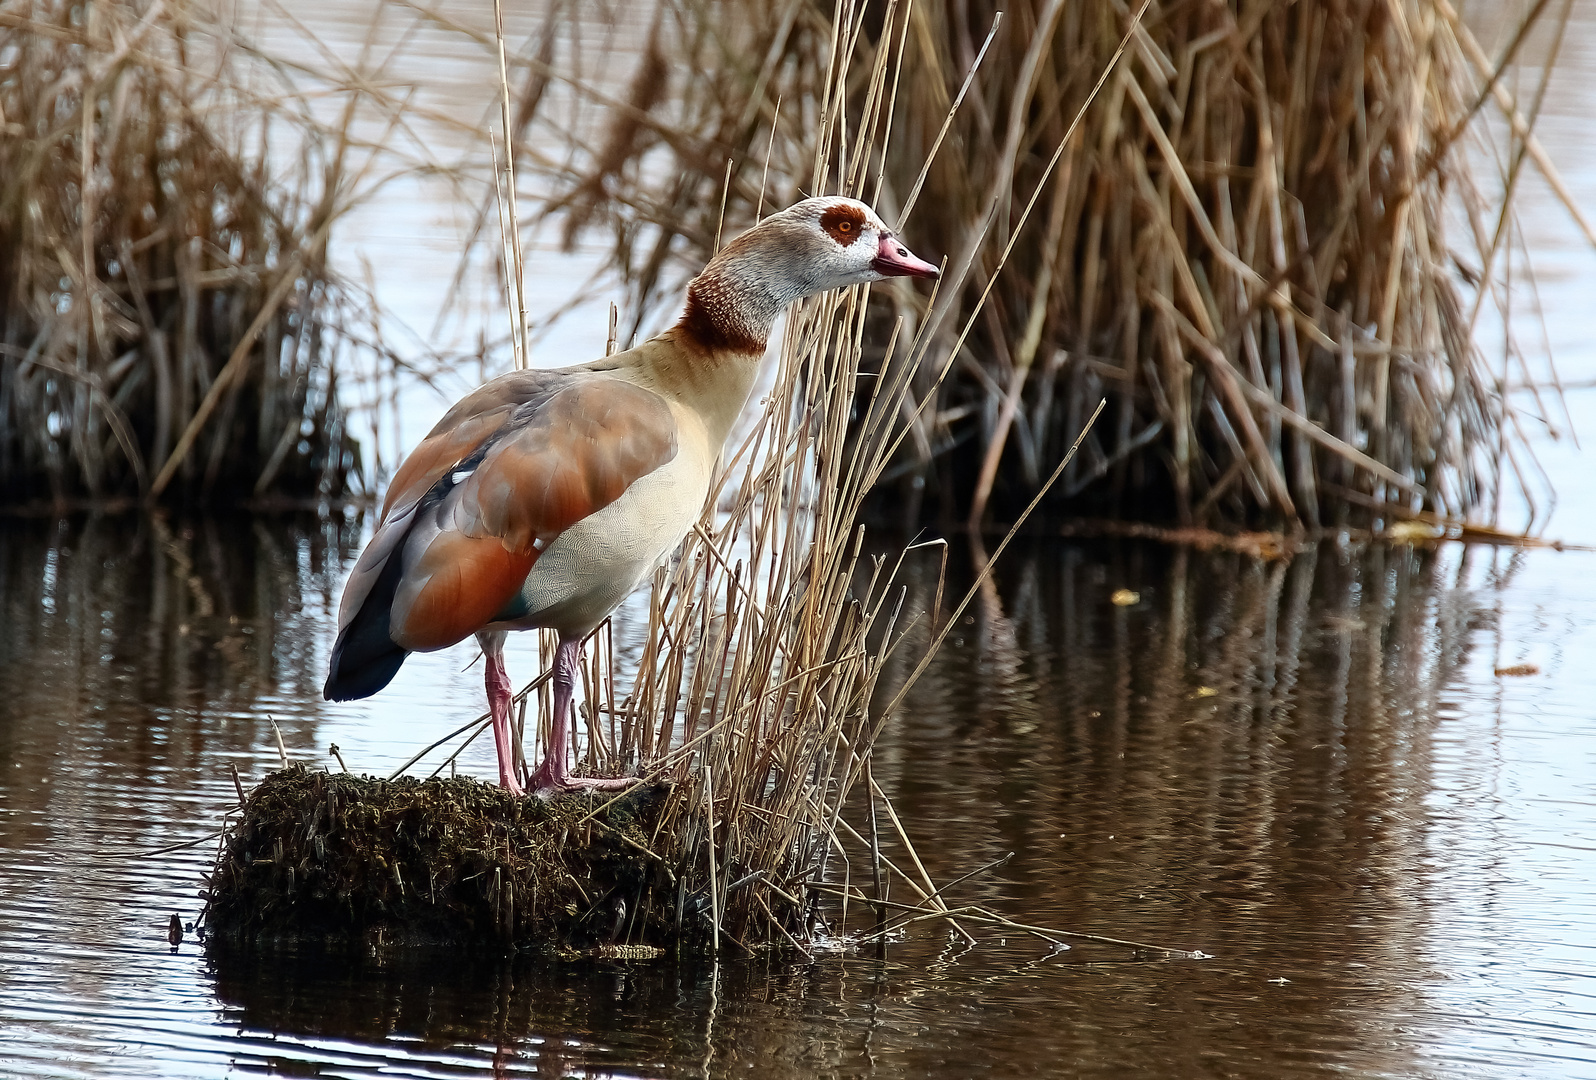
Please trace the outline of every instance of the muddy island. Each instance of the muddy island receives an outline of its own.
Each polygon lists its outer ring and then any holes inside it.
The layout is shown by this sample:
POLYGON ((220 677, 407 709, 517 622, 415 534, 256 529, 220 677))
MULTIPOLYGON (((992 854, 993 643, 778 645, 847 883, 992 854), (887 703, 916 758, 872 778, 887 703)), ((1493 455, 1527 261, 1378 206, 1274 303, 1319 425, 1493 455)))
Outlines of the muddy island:
POLYGON ((694 898, 671 886, 672 875, 648 848, 670 789, 664 784, 641 785, 620 795, 575 793, 550 800, 517 797, 471 778, 379 779, 294 766, 268 775, 245 801, 241 815, 230 828, 206 891, 204 922, 211 936, 237 942, 311 941, 376 947, 427 944, 508 947, 614 956, 658 956, 662 946, 708 935, 694 898))

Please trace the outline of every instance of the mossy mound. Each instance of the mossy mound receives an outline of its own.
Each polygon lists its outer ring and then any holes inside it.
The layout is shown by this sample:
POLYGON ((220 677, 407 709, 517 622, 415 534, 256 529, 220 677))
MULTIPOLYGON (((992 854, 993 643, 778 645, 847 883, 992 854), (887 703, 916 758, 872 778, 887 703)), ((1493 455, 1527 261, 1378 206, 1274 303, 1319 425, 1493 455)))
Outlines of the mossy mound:
POLYGON ((618 798, 611 794, 570 794, 550 801, 516 796, 472 779, 384 780, 293 767, 269 775, 248 797, 209 881, 205 920, 211 934, 230 940, 359 942, 370 945, 436 944, 535 947, 560 952, 583 949, 628 956, 664 943, 674 921, 652 901, 669 876, 649 846, 668 791, 662 785, 641 785, 618 798))

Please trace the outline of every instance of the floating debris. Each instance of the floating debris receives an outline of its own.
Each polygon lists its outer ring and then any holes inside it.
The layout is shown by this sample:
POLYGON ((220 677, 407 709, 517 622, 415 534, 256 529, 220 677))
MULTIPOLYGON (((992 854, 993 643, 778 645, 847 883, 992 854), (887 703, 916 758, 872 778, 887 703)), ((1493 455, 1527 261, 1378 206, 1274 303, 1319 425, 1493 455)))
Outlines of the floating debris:
POLYGON ((1403 520, 1390 525, 1384 533, 1384 539, 1397 544, 1416 545, 1434 542, 1446 538, 1447 530, 1441 525, 1421 520, 1403 520))
POLYGON ((1129 589, 1121 588, 1116 590, 1111 594, 1110 601, 1114 606, 1125 607, 1133 606, 1141 601, 1140 593, 1129 589))
POLYGON ((1494 668, 1494 674, 1499 677, 1519 677, 1536 675, 1540 673, 1539 667, 1531 662, 1494 668))

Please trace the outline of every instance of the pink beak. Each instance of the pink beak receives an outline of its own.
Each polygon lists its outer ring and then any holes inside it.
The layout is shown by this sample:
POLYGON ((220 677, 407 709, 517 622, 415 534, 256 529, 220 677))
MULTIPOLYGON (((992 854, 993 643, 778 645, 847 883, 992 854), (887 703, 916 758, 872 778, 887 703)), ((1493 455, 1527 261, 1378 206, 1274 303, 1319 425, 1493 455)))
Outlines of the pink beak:
POLYGON ((874 270, 886 277, 909 276, 934 279, 940 276, 937 267, 915 256, 892 233, 882 232, 879 244, 878 254, 871 264, 874 270))

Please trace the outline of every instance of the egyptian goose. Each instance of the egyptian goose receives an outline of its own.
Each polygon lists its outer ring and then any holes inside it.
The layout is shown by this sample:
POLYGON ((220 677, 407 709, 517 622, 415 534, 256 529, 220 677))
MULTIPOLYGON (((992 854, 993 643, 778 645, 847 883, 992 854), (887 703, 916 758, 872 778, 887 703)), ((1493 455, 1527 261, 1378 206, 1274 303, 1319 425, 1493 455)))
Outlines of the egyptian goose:
POLYGON ((773 215, 726 246, 688 286, 685 313, 674 326, 634 348, 587 364, 558 369, 515 371, 490 381, 453 406, 401 466, 387 492, 376 531, 346 583, 324 696, 332 701, 364 698, 386 687, 410 652, 442 649, 476 633, 486 660, 485 683, 502 787, 519 795, 509 727, 511 689, 501 653, 507 630, 546 628, 557 631, 552 736, 531 782, 534 791, 549 794, 575 787, 617 790, 632 780, 573 778, 568 771, 566 734, 581 641, 676 548, 701 513, 721 449, 750 391, 773 321, 795 300, 824 291, 896 276, 937 277, 937 268, 911 254, 868 206, 851 198, 818 196, 773 215))

